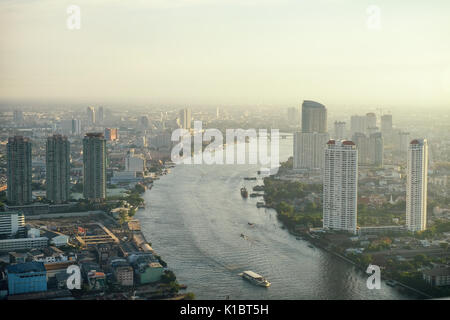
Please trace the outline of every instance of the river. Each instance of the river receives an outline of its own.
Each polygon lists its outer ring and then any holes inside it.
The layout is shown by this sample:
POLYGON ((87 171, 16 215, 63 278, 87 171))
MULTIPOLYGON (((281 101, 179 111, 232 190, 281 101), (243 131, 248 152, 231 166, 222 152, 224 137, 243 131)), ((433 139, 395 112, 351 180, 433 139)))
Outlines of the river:
MULTIPOLYGON (((175 272, 179 282, 188 286, 188 291, 193 292, 197 299, 240 299, 405 299, 412 298, 382 283, 381 289, 369 290, 366 285, 367 275, 346 262, 320 249, 308 247, 308 242, 299 240, 282 228, 282 224, 278 221, 274 210, 256 207, 257 198, 242 199, 239 190, 244 184, 251 192, 251 187, 257 184, 262 184, 262 180, 254 181, 243 181, 244 177, 257 176, 258 165, 179 165, 155 182, 153 188, 145 193, 146 208, 138 211, 136 216, 141 222, 143 233, 154 249, 168 263, 168 267, 175 272), (237 275, 244 270, 252 270, 265 276, 272 284, 270 288, 256 287, 237 275), (245 240, 240 234, 247 235, 245 240), (255 224, 250 226, 248 222, 255 224)), ((286 160, 292 153, 292 138, 280 139, 280 161, 286 160)))

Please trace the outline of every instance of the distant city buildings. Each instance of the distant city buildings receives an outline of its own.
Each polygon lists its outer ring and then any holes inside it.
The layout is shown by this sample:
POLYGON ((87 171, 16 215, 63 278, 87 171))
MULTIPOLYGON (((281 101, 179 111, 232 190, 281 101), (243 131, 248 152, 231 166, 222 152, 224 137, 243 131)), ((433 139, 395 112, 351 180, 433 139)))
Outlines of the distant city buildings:
POLYGON ((95 110, 94 107, 87 107, 87 122, 88 126, 93 126, 96 122, 95 114, 95 110))
POLYGON ((396 142, 397 140, 396 147, 397 151, 403 155, 406 155, 408 148, 410 140, 410 133, 408 132, 399 131, 397 135, 397 137, 396 142))
POLYGON ((329 140, 326 146, 325 153, 325 165, 323 179, 323 229, 342 230, 356 234, 357 224, 357 193, 358 171, 358 152, 355 144, 351 141, 341 141, 329 140))
POLYGON ((15 110, 13 114, 13 119, 14 123, 18 126, 22 126, 24 123, 24 119, 23 112, 20 110, 15 110))
POLYGON ((103 201, 106 197, 106 141, 102 133, 87 133, 83 140, 83 192, 84 198, 93 201, 99 202, 103 201))
POLYGON ((341 140, 345 139, 346 133, 346 122, 339 121, 335 121, 334 126, 334 139, 337 140, 341 140))
POLYGON ((381 116, 381 131, 384 137, 390 137, 392 133, 393 126, 391 125, 393 124, 392 119, 392 115, 390 114, 385 114, 381 116))
POLYGON ((179 123, 180 127, 184 129, 189 130, 191 129, 191 124, 192 120, 191 109, 187 108, 180 110, 179 119, 179 123))
POLYGON ((409 231, 421 231, 426 229, 427 219, 427 184, 428 162, 428 145, 426 139, 413 139, 409 145, 407 159, 407 175, 406 198, 406 224, 409 231))
POLYGON ((149 128, 150 124, 149 120, 147 116, 142 116, 139 121, 139 126, 141 129, 142 130, 147 130, 149 128))
POLYGON ((30 140, 22 136, 16 136, 8 139, 7 148, 7 199, 9 204, 20 205, 31 203, 32 199, 32 188, 31 184, 32 180, 32 159, 31 155, 32 145, 30 140))
POLYGON ((130 152, 129 150, 125 159, 125 171, 132 172, 144 172, 146 169, 145 164, 145 160, 143 156, 135 154, 134 148, 130 150, 130 152))
POLYGON ((290 125, 296 126, 300 126, 300 111, 298 107, 291 107, 287 109, 287 120, 290 125))
POLYGON ((351 116, 351 125, 350 129, 352 138, 354 134, 357 133, 366 133, 367 123, 366 118, 367 117, 358 115, 355 115, 351 116))
POLYGON ((108 141, 117 141, 118 139, 118 129, 116 128, 105 128, 105 139, 108 141))
POLYGON ((70 143, 67 138, 67 137, 59 135, 55 135, 47 138, 46 147, 46 196, 48 200, 57 203, 62 203, 68 201, 70 198, 70 143))
POLYGON ((72 122, 72 126, 71 130, 72 135, 80 135, 81 133, 81 121, 77 119, 72 119, 71 122, 72 122))
POLYGON ((97 123, 101 125, 104 123, 105 113, 104 114, 104 109, 101 105, 98 110, 98 116, 96 120, 97 123))
POLYGON ((369 135, 360 132, 356 132, 352 137, 352 141, 356 144, 358 151, 358 161, 359 165, 369 166, 383 167, 384 147, 384 141, 381 132, 376 132, 369 135))

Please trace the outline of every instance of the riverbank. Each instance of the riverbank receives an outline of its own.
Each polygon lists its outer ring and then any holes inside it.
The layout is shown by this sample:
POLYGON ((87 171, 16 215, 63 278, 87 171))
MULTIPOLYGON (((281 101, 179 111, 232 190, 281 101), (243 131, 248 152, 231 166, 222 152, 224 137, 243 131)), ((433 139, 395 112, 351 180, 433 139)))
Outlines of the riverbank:
MULTIPOLYGON (((169 269, 167 269, 171 275, 172 278, 170 283, 167 284, 170 285, 170 289, 174 294, 170 297, 166 297, 163 295, 161 295, 160 299, 167 300, 191 300, 195 299, 194 293, 188 292, 183 294, 179 294, 178 291, 187 289, 187 285, 178 283, 175 273, 169 269)), ((163 165, 156 171, 154 179, 148 183, 145 184, 145 188, 141 189, 135 188, 135 190, 140 190, 139 195, 140 196, 147 192, 150 192, 153 186, 154 181, 160 180, 160 176, 170 174, 170 169, 175 167, 174 163, 170 163, 166 165, 163 165)), ((160 255, 157 254, 151 247, 151 243, 146 239, 144 234, 141 231, 139 226, 139 231, 134 231, 142 240, 138 243, 136 243, 137 246, 145 251, 150 250, 155 256, 164 268, 167 268, 167 264, 160 255)), ((140 198, 142 200, 140 204, 136 211, 145 210, 146 205, 144 199, 140 198)), ((135 217, 135 214, 133 214, 133 218, 140 223, 141 223, 139 219, 135 217)), ((161 288, 157 291, 160 292, 161 288)))
MULTIPOLYGON (((317 214, 317 209, 320 209, 320 203, 314 203, 314 197, 309 196, 308 192, 315 192, 313 191, 308 191, 301 183, 277 181, 268 178, 264 180, 264 186, 268 183, 270 187, 265 188, 265 198, 270 203, 266 203, 266 207, 275 210, 278 218, 289 233, 297 237, 300 236, 305 240, 313 244, 317 247, 337 257, 358 268, 361 272, 366 273, 366 269, 372 262, 372 258, 370 254, 361 253, 348 256, 345 250, 362 250, 358 248, 352 249, 354 245, 351 240, 352 236, 341 233, 333 238, 333 233, 316 233, 313 236, 310 231, 320 229, 322 224, 321 220, 321 214, 317 214), (306 212, 298 211, 299 203, 298 198, 308 198, 306 204, 300 201, 300 208, 304 207, 306 212), (313 214, 307 212, 315 209, 313 214), (275 188, 272 184, 276 184, 275 188)), ((385 280, 395 280, 398 286, 403 288, 423 298, 433 298, 433 296, 418 289, 401 282, 397 277, 381 277, 385 280)), ((317 188, 313 186, 314 191, 317 188)))

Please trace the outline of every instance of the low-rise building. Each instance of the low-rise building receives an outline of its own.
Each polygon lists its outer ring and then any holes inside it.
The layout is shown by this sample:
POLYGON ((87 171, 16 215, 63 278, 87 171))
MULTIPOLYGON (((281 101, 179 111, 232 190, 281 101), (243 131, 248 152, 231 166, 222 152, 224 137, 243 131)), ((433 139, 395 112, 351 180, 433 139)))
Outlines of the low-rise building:
POLYGON ((34 248, 40 249, 44 248, 48 246, 48 238, 44 237, 39 237, 37 238, 26 238, 12 239, 0 240, 0 252, 6 252, 19 250, 23 250, 36 249, 34 248))
POLYGON ((423 278, 427 283, 433 286, 449 286, 450 284, 450 267, 435 267, 435 268, 428 270, 426 270, 422 272, 423 278))
POLYGON ((47 285, 46 270, 42 262, 29 262, 25 263, 10 265, 6 267, 6 272, 8 280, 8 290, 10 295, 34 292, 47 291, 47 285))
POLYGON ((134 282, 133 269, 129 263, 123 258, 119 258, 118 257, 110 259, 110 267, 112 270, 112 272, 117 283, 123 286, 133 286, 134 282))

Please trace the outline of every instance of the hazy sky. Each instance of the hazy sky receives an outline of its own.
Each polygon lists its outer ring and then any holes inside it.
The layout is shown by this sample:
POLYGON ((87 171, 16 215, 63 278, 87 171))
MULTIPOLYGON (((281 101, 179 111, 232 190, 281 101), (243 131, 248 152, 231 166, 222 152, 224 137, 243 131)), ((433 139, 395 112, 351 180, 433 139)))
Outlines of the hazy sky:
POLYGON ((327 105, 372 106, 450 107, 450 1, 446 0, 307 0, 71 0, 0 0, 0 101, 57 101, 97 103, 216 105, 296 105, 304 99, 317 100, 327 105), (66 9, 71 3, 81 7, 81 30, 68 30, 66 9), (381 11, 381 29, 375 30, 367 27, 369 5, 377 5, 381 11))

